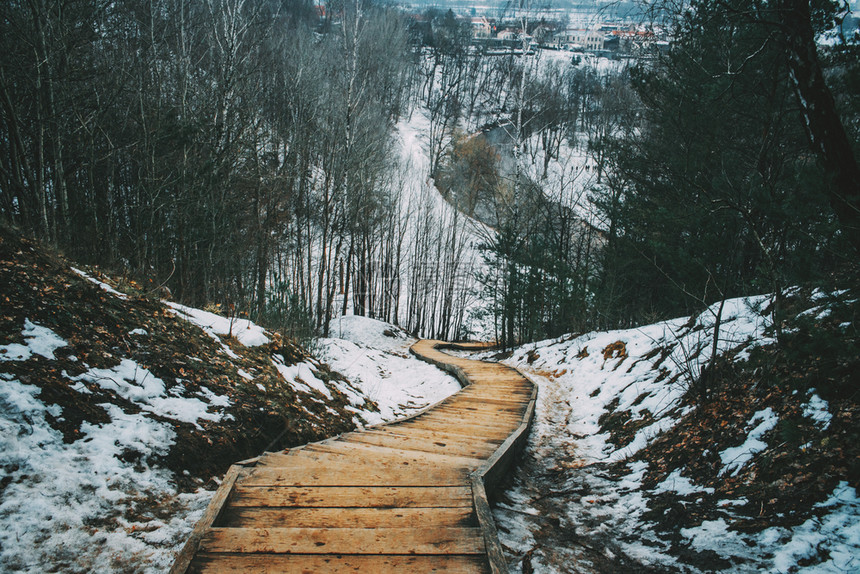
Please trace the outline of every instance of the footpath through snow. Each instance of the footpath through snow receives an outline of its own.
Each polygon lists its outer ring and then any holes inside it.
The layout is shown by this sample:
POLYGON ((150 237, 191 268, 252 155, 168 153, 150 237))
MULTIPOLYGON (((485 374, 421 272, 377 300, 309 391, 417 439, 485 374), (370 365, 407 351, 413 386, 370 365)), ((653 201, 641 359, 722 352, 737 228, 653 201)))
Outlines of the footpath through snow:
MULTIPOLYGON (((396 327, 359 316, 333 321, 331 338, 318 341, 319 354, 331 367, 251 323, 148 298, 132 283, 121 288, 90 271, 68 269, 30 244, 3 235, 0 245, 0 290, 4 304, 0 330, 0 570, 28 572, 162 572, 167 568, 210 498, 218 469, 271 448, 306 442, 410 414, 460 389, 454 380, 406 353, 413 339, 396 327)), ((852 385, 857 361, 849 302, 818 293, 806 298, 813 303, 793 310, 807 325, 782 332, 791 360, 774 354, 768 296, 727 301, 719 338, 720 363, 707 402, 688 392, 710 358, 715 313, 627 330, 566 336, 518 348, 503 360, 527 372, 539 385, 536 419, 523 463, 494 510, 512 571, 557 572, 851 572, 860 570, 860 501, 856 496, 859 418, 852 398, 845 399, 845 380, 852 385), (847 343, 835 362, 796 359, 811 349, 820 354, 835 340, 847 343)))

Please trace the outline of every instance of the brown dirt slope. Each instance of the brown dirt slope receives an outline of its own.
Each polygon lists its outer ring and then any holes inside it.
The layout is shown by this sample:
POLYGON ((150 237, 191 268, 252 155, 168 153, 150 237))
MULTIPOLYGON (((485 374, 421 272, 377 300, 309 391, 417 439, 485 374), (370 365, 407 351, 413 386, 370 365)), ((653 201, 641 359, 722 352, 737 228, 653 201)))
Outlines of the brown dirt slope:
MULTIPOLYGON (((0 346, 25 342, 22 332, 26 321, 51 329, 70 344, 55 351, 53 360, 35 354, 25 361, 0 361, 0 374, 41 388, 40 401, 61 406, 63 417, 48 419, 69 444, 79 439, 82 422, 97 424, 109 421, 105 404, 115 404, 128 413, 139 413, 141 407, 102 385, 85 382, 88 392, 78 392, 72 379, 92 368, 113 368, 128 358, 164 381, 168 395, 176 397, 200 397, 201 387, 230 399, 219 422, 198 419, 197 425, 148 413, 153 418, 170 423, 177 436, 168 454, 143 463, 169 467, 186 489, 223 473, 232 462, 258 455, 265 449, 280 449, 332 436, 353 429, 355 412, 342 392, 330 384, 333 401, 320 394, 296 393, 272 365, 272 355, 280 355, 287 366, 303 361, 313 365, 312 371, 320 380, 347 382, 297 346, 275 337, 270 344, 247 348, 228 336, 221 339, 239 358, 229 357, 220 344, 198 327, 178 317, 158 299, 144 292, 134 281, 112 282, 91 268, 86 271, 129 295, 125 299, 110 293, 71 270, 71 263, 37 244, 20 238, 15 232, 0 227, 0 346), (254 376, 252 381, 239 375, 239 368, 254 376)), ((141 459, 143 453, 125 452, 129 462, 141 459)), ((362 408, 375 410, 375 405, 367 402, 362 408)))

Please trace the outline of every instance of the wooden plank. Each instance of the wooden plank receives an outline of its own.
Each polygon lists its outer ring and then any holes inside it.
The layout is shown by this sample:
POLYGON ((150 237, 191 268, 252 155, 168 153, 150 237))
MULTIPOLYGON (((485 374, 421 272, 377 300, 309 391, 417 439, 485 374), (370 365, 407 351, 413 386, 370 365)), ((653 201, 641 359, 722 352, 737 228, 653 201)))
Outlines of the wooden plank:
POLYGON ((484 388, 466 389, 456 396, 456 400, 449 403, 464 406, 470 403, 485 406, 493 405, 503 409, 515 409, 522 408, 523 401, 527 401, 529 394, 524 388, 508 389, 504 389, 485 387, 484 388))
POLYGON ((506 563, 498 536, 494 521, 481 477, 476 475, 473 479, 472 483, 474 499, 474 505, 476 513, 484 538, 488 561, 493 574, 505 574, 508 572, 506 563))
POLYGON ((426 465, 380 464, 372 461, 362 462, 345 462, 341 464, 308 461, 304 464, 298 464, 287 467, 262 467, 253 469, 251 473, 239 483, 244 486, 297 486, 304 485, 325 486, 411 486, 450 485, 465 484, 469 471, 464 468, 426 465))
POLYGON ((424 439, 404 437, 392 435, 379 435, 367 433, 361 433, 342 438, 343 442, 359 443, 403 449, 434 453, 447 454, 458 456, 465 456, 473 458, 487 458, 495 449, 496 445, 476 446, 460 446, 439 441, 431 441, 424 439))
POLYGON ((259 487, 236 485, 230 505, 237 507, 357 507, 365 508, 378 507, 458 507, 471 506, 471 488, 467 486, 421 487, 322 487, 314 486, 292 487, 259 487))
POLYGON ((379 555, 373 556, 351 555, 297 555, 253 554, 247 555, 199 554, 188 573, 193 574, 269 574, 325 572, 329 574, 420 574, 442 572, 450 574, 489 574, 490 570, 485 556, 467 555, 410 556, 396 555, 379 555))
MULTIPOLYGON (((439 405, 432 410, 425 414, 450 411, 455 412, 494 414, 505 416, 513 414, 521 414, 523 407, 523 403, 528 401, 528 395, 524 394, 522 399, 519 399, 515 404, 505 405, 493 404, 478 400, 471 400, 470 397, 465 397, 461 400, 449 402, 443 405, 439 405)), ((492 397, 497 395, 486 394, 488 395, 476 395, 477 397, 484 396, 492 397)))
POLYGON ((333 441, 324 443, 317 443, 309 446, 307 450, 337 454, 345 454, 354 455, 359 454, 370 457, 376 457, 380 459, 434 462, 436 464, 462 466, 468 468, 476 468, 484 463, 486 457, 471 457, 455 456, 448 454, 432 453, 359 443, 351 443, 343 441, 333 441))
POLYGON ((381 527, 398 528, 425 525, 453 527, 478 527, 477 519, 471 507, 410 508, 280 508, 234 507, 230 506, 225 509, 214 526, 225 527, 256 527, 260 528, 283 527, 372 528, 381 527))
POLYGON ((398 434, 406 434, 442 440, 448 440, 465 443, 484 442, 499 444, 506 438, 506 433, 501 432, 495 433, 491 436, 480 437, 466 432, 453 432, 449 428, 441 429, 433 429, 423 428, 417 424, 410 425, 406 424, 386 427, 386 430, 398 434))
POLYGON ((474 412, 479 413, 508 415, 514 413, 522 412, 523 403, 527 402, 527 398, 518 399, 515 401, 507 401, 503 400, 506 404, 498 404, 498 395, 494 393, 483 393, 469 396, 460 397, 455 401, 439 405, 430 411, 424 415, 451 410, 474 412))
POLYGON ((490 411, 489 407, 493 407, 492 412, 507 414, 515 412, 521 412, 524 404, 528 399, 529 395, 525 393, 518 393, 513 397, 511 392, 507 391, 503 393, 495 392, 487 392, 475 393, 458 397, 458 401, 453 402, 445 407, 456 407, 460 408, 477 407, 490 411))
POLYGON ((522 413, 500 413, 467 411, 455 408, 446 408, 434 412, 408 422, 425 421, 433 421, 442 422, 453 428, 460 428, 464 426, 486 427, 488 431, 499 427, 499 425, 516 426, 521 419, 522 413))
POLYGON ((415 419, 405 423, 398 423, 405 425, 412 425, 431 424, 448 428, 455 428, 461 431, 480 435, 486 432, 492 432, 496 431, 507 432, 519 426, 520 421, 520 417, 479 418, 465 414, 460 415, 460 424, 452 423, 450 416, 444 416, 441 412, 434 415, 425 415, 419 419, 415 419))
POLYGON ((200 543, 201 551, 211 553, 221 552, 232 553, 349 554, 422 554, 428 555, 445 554, 467 554, 480 555, 485 553, 484 539, 481 529, 476 527, 434 527, 430 528, 210 528, 200 543))
POLYGON ((270 455, 263 459, 258 466, 283 467, 305 464, 320 464, 343 465, 362 464, 370 466, 439 466, 438 461, 427 461, 406 459, 399 456, 388 456, 368 457, 365 453, 352 451, 344 452, 331 452, 327 450, 315 449, 306 449, 299 452, 294 452, 288 455, 270 455))
POLYGON ((184 574, 198 549, 201 541, 207 531, 216 520, 231 492, 237 479, 244 468, 238 465, 233 465, 228 470, 221 484, 209 504, 203 516, 198 522, 170 569, 169 574, 184 574))
POLYGON ((462 396, 458 396, 458 403, 464 403, 466 404, 474 402, 483 405, 511 406, 515 408, 522 409, 524 406, 521 400, 516 398, 510 399, 485 395, 464 395, 462 396))
POLYGON ((466 434, 458 434, 449 432, 446 430, 421 429, 416 426, 392 426, 374 431, 365 431, 366 433, 419 438, 430 441, 466 446, 476 445, 481 446, 487 444, 501 444, 502 439, 466 434))

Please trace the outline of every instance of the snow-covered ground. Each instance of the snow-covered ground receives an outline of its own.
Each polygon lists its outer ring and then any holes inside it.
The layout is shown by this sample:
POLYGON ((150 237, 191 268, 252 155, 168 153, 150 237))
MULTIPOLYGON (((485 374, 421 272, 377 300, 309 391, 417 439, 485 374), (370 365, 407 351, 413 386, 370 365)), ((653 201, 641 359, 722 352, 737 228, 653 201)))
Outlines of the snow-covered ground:
POLYGON ((331 332, 334 337, 318 340, 322 358, 334 369, 350 379, 363 395, 378 405, 379 413, 362 413, 367 424, 377 424, 412 414, 449 396, 460 389, 459 382, 436 367, 423 362, 410 355, 408 349, 416 340, 398 328, 377 320, 356 316, 344 316, 333 321, 331 332))
MULTIPOLYGON (((204 421, 227 419, 231 399, 203 387, 196 392, 167 384, 144 367, 125 357, 114 368, 85 367, 83 374, 73 376, 63 373, 70 393, 116 392, 129 407, 104 402, 105 418, 102 422, 82 422, 71 439, 55 428, 67 414, 57 402, 44 399, 42 387, 27 377, 0 370, 0 559, 0 572, 165 572, 211 498, 212 492, 201 488, 191 493, 179 493, 172 472, 153 461, 167 454, 177 438, 173 423, 181 421, 198 426, 204 421)), ((348 396, 358 425, 376 424, 412 412, 443 399, 460 388, 458 382, 441 371, 407 354, 412 340, 396 327, 362 317, 344 317, 335 322, 332 331, 337 337, 321 341, 327 359, 353 382, 319 379, 320 364, 312 357, 288 366, 280 355, 272 355, 273 366, 297 393, 302 404, 330 399, 335 389, 348 396), (367 399, 378 402, 379 413, 367 407, 367 399)), ((174 314, 201 327, 221 345, 221 356, 239 358, 221 336, 231 333, 244 346, 268 344, 271 336, 249 321, 232 322, 213 313, 171 304, 174 314)), ((0 345, 0 366, 35 360, 55 360, 55 352, 69 345, 65 339, 48 328, 26 319, 21 335, 24 342, 0 345)), ((149 337, 145 328, 131 330, 128 337, 149 337)), ((102 282, 97 283, 114 297, 126 298, 102 282)), ((239 376, 253 383, 254 375, 239 369, 239 376)))
MULTIPOLYGON (((650 490, 642 486, 649 462, 631 459, 690 410, 681 403, 692 376, 697 376, 709 356, 714 326, 714 307, 692 323, 685 318, 633 329, 588 334, 545 341, 521 347, 505 362, 526 372, 539 386, 536 418, 524 459, 525 467, 495 510, 501 536, 515 572, 529 563, 535 572, 599 572, 648 568, 664 571, 700 572, 704 570, 679 561, 670 551, 673 545, 703 556, 717 556, 710 568, 735 572, 860 572, 860 498, 846 482, 840 483, 825 502, 815 505, 819 515, 794 528, 772 527, 753 534, 729 529, 725 519, 705 520, 698 526, 680 529, 681 539, 669 540, 655 532, 645 515, 650 497, 668 493, 674 498, 712 495, 713 489, 696 484, 677 469, 650 490), (613 444, 610 434, 601 430, 601 415, 628 411, 630 420, 641 422, 631 441, 621 446, 613 444), (627 461, 627 475, 609 475, 608 464, 627 461), (804 560, 822 555, 828 558, 804 569, 804 560)), ((752 346, 770 342, 763 332, 769 321, 759 313, 768 303, 766 296, 726 301, 719 341, 720 354, 733 349, 742 359, 752 346)), ((747 439, 742 445, 719 451, 720 476, 736 474, 776 437, 769 433, 780 421, 770 408, 757 411, 746 422, 747 439)), ((821 426, 828 420, 826 402, 812 392, 804 414, 821 426)), ((728 517, 732 507, 746 503, 742 498, 718 501, 728 517)))
MULTIPOLYGON (((175 550, 202 514, 212 492, 178 493, 170 470, 149 466, 152 455, 165 455, 176 438, 169 419, 195 423, 202 418, 211 420, 221 416, 219 411, 230 402, 203 389, 195 396, 169 396, 162 381, 127 358, 113 369, 89 369, 85 374, 71 378, 70 390, 85 394, 92 392, 84 382, 111 388, 142 410, 131 414, 113 404, 104 404, 109 419, 101 424, 82 422, 78 437, 71 443, 48 420, 63 420, 63 408, 40 399, 41 387, 8 373, 0 373, 0 480, 3 487, 0 505, 0 570, 11 572, 162 572, 168 568, 175 550), (147 501, 158 501, 152 509, 136 514, 135 507, 147 501)), ((54 360, 54 352, 68 344, 52 330, 26 321, 24 333, 26 344, 0 345, 0 361, 27 361, 33 354, 54 360)))

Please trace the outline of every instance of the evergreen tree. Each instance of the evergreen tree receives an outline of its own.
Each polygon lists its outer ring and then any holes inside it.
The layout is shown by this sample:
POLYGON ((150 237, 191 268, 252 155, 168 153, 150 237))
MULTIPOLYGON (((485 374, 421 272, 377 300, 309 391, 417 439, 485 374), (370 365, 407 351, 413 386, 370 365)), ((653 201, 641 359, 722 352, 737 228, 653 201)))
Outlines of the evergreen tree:
POLYGON ((607 250, 606 272, 612 276, 613 309, 606 309, 620 322, 691 312, 718 299, 756 292, 777 291, 787 284, 817 279, 834 267, 840 249, 835 233, 838 225, 826 201, 825 175, 808 146, 783 47, 774 40, 772 29, 719 2, 696 1, 680 22, 672 52, 654 64, 635 69, 632 82, 644 106, 644 122, 638 136, 615 142, 609 152, 615 176, 601 203, 615 226, 607 250))

